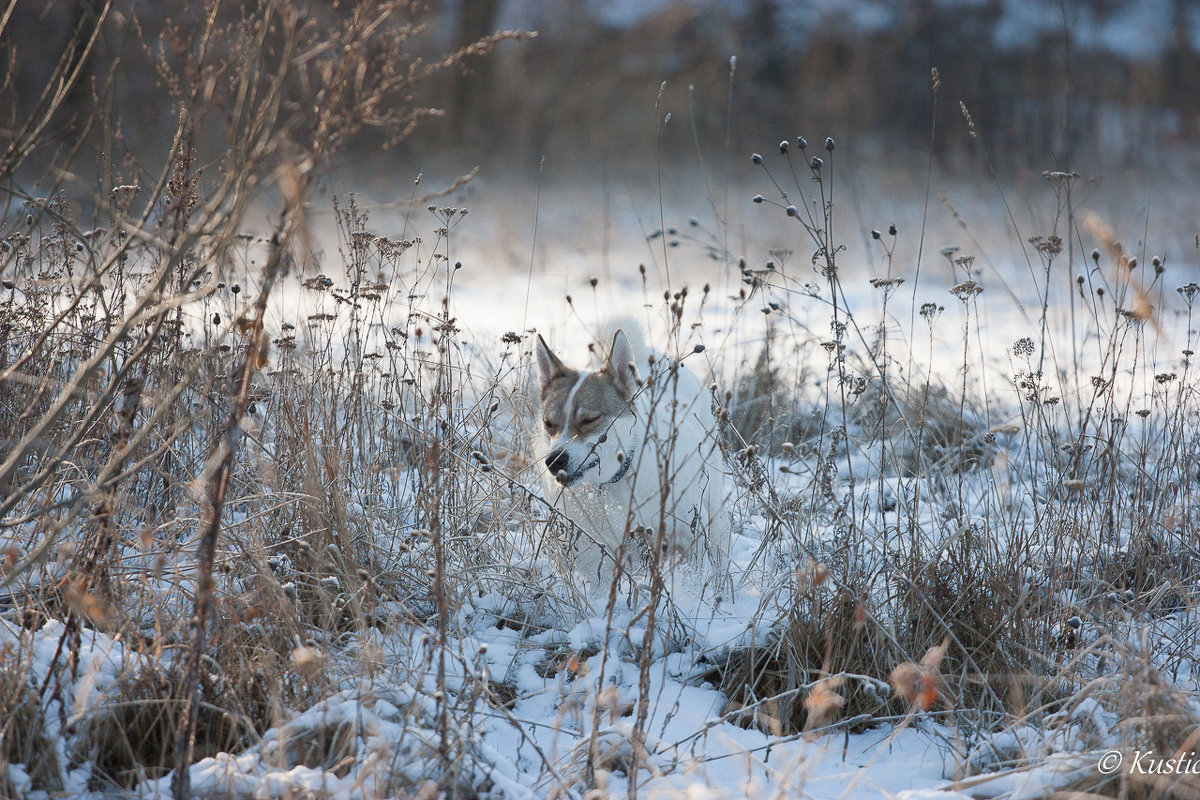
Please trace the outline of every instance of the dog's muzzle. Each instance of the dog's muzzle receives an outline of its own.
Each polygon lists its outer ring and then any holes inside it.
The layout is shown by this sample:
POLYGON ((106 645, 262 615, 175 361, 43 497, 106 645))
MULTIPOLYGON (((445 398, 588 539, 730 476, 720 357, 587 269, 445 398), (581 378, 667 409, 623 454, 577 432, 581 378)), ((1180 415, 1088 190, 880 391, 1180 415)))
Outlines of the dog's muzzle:
POLYGON ((600 461, 599 456, 593 453, 576 468, 572 470, 570 456, 566 448, 553 448, 544 460, 549 471, 559 484, 565 487, 570 487, 580 482, 586 472, 599 466, 600 461))
POLYGON ((545 464, 551 474, 557 476, 567 470, 570 464, 569 456, 563 448, 555 448, 549 452, 545 458, 545 464))

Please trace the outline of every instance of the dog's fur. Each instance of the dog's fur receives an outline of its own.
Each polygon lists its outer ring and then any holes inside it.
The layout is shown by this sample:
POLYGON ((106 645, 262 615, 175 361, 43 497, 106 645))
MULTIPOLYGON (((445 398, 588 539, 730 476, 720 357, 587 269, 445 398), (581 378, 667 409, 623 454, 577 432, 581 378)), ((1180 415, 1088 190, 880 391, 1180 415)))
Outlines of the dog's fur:
POLYGON ((590 573, 624 552, 629 563, 636 564, 638 555, 654 557, 663 568, 684 561, 726 566, 729 546, 728 520, 722 509, 727 496, 712 402, 700 381, 684 366, 674 359, 644 360, 639 329, 631 328, 632 337, 618 327, 612 337, 606 361, 597 371, 572 370, 538 337, 536 356, 540 374, 542 417, 548 444, 543 461, 547 494, 592 542, 581 550, 581 568, 590 573))

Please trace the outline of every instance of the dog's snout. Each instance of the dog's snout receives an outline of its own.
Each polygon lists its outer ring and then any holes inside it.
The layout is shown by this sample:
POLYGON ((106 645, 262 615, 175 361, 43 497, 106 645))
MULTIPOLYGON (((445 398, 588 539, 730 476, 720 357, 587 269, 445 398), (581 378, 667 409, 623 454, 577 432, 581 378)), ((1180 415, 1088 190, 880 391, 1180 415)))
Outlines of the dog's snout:
POLYGON ((549 452, 545 459, 545 464, 552 475, 556 475, 567 470, 569 465, 569 458, 564 449, 555 449, 549 452))

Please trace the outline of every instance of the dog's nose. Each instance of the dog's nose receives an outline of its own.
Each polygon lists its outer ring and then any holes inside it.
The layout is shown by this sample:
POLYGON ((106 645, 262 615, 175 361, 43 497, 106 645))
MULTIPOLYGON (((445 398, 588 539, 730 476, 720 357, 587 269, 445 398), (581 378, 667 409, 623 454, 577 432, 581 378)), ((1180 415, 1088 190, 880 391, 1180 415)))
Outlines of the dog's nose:
POLYGON ((569 458, 564 450, 558 449, 554 449, 545 457, 545 463, 551 474, 556 476, 561 472, 566 471, 569 465, 569 458))

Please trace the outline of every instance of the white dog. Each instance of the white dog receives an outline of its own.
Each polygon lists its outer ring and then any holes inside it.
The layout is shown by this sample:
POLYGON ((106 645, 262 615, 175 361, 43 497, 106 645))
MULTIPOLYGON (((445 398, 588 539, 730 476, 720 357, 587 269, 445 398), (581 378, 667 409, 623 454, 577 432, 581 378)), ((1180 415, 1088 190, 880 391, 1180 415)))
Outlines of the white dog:
POLYGON ((665 569, 683 561, 725 567, 729 555, 729 524, 722 507, 726 501, 725 478, 710 396, 699 380, 676 359, 642 360, 642 343, 634 328, 638 350, 623 329, 616 329, 604 366, 594 372, 569 368, 538 336, 536 353, 540 376, 543 425, 549 441, 544 459, 546 490, 553 503, 592 540, 581 552, 584 572, 602 579, 601 565, 614 566, 619 553, 634 565, 640 556, 651 556, 665 569), (639 376, 638 364, 646 365, 645 379, 639 376))

